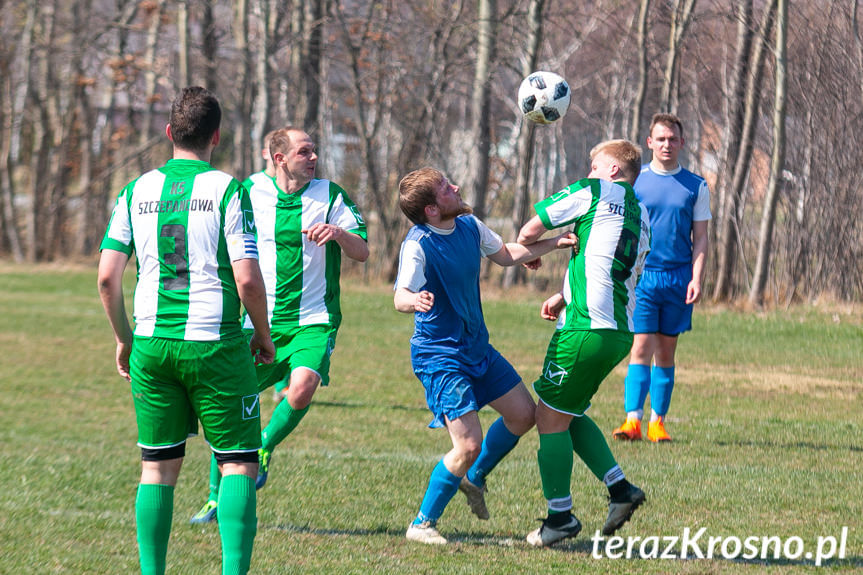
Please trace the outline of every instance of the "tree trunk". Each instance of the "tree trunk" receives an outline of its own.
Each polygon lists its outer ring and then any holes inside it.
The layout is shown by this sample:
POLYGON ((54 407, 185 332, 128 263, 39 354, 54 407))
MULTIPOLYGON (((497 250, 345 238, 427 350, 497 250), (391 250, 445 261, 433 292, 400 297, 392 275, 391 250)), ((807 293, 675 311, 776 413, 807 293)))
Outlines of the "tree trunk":
POLYGON ((739 211, 743 191, 748 175, 757 124, 757 116, 760 102, 763 71, 767 51, 766 44, 771 31, 775 13, 777 0, 770 0, 765 7, 759 31, 759 37, 752 56, 752 73, 748 78, 744 101, 744 120, 741 141, 734 167, 732 184, 725 199, 724 218, 720 232, 719 263, 713 298, 718 301, 729 301, 733 295, 733 277, 736 269, 738 251, 741 247, 739 229, 741 218, 739 211))
POLYGON ((696 0, 675 0, 669 40, 669 47, 663 81, 660 103, 660 109, 665 112, 676 113, 678 105, 679 73, 679 58, 680 48, 691 20, 696 0))
POLYGON ((639 55, 639 67, 638 82, 629 133, 629 139, 633 142, 638 142, 640 128, 648 86, 648 76, 649 68, 647 38, 648 20, 648 16, 650 8, 650 0, 641 0, 638 22, 637 45, 637 51, 639 55))
MULTIPOLYGON (((249 78, 251 77, 252 62, 249 44, 249 16, 248 0, 235 0, 233 4, 234 8, 234 31, 235 47, 240 58, 236 77, 232 83, 236 88, 237 97, 233 109, 233 123, 231 127, 233 134, 233 173, 242 180, 249 174, 252 163, 252 147, 249 141, 249 120, 251 113, 251 99, 249 78)), ((256 141, 254 150, 260 145, 256 141)))
POLYGON ((471 122, 470 140, 473 144, 468 178, 472 181, 467 188, 471 191, 471 204, 477 217, 484 219, 486 215, 486 200, 489 176, 490 126, 490 105, 492 89, 492 76, 491 67, 495 57, 497 29, 497 0, 479 0, 479 6, 477 58, 471 102, 471 122))
MULTIPOLYGON (((518 168, 515 191, 515 195, 509 236, 514 242, 521 227, 525 223, 530 194, 530 179, 533 156, 534 132, 535 126, 530 120, 522 119, 522 128, 518 142, 518 168)), ((535 70, 539 59, 543 28, 543 12, 545 0, 530 0, 527 17, 528 35, 525 50, 525 63, 521 73, 525 77, 535 70)), ((523 275, 521 266, 511 266, 506 268, 503 277, 503 287, 508 288, 517 283, 523 275)))
MULTIPOLYGON (((156 99, 157 76, 156 65, 156 55, 162 16, 165 0, 155 0, 150 11, 146 39, 144 60, 142 64, 144 71, 144 110, 139 133, 138 146, 143 149, 150 140, 152 135, 152 125, 154 113, 154 106, 156 99)), ((141 155, 137 158, 138 172, 144 172, 146 168, 141 155)))
POLYGON ((759 237, 758 255, 753 275, 753 281, 749 296, 750 304, 760 306, 763 302, 765 288, 768 275, 770 257, 772 250, 772 237, 776 211, 776 205, 783 179, 786 143, 785 132, 786 117, 787 19, 787 0, 778 0, 776 30, 775 60, 776 64, 775 77, 776 91, 774 105, 774 141, 770 173, 767 192, 765 198, 759 237))
POLYGON ((191 86, 189 43, 188 6, 188 0, 177 0, 177 23, 178 45, 178 80, 180 88, 191 86))

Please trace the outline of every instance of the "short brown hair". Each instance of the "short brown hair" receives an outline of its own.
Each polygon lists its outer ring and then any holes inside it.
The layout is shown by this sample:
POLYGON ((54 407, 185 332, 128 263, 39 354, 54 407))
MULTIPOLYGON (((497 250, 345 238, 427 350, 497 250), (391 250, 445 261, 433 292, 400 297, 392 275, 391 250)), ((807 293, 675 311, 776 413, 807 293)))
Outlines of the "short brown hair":
POLYGON ((446 176, 439 170, 428 166, 420 169, 412 171, 402 178, 399 184, 399 207, 413 224, 425 224, 427 220, 425 213, 425 206, 435 205, 437 200, 436 191, 446 176))
POLYGON ((593 160, 600 152, 609 155, 618 162, 622 178, 633 185, 641 169, 641 148, 637 145, 627 140, 621 139, 603 141, 595 146, 590 153, 590 159, 593 160))
POLYGON ((656 125, 663 125, 672 129, 677 126, 680 137, 683 137, 683 128, 682 123, 678 116, 668 113, 658 113, 653 115, 650 125, 648 134, 651 135, 653 130, 656 125))
POLYGON ((213 93, 199 86, 184 87, 173 101, 170 116, 171 139, 175 146, 184 150, 199 151, 205 150, 220 127, 221 113, 219 102, 213 93))
POLYGON ((273 160, 276 153, 287 154, 292 145, 291 133, 305 133, 301 129, 291 126, 287 126, 273 131, 268 134, 270 141, 265 140, 265 145, 269 150, 270 155, 273 160))

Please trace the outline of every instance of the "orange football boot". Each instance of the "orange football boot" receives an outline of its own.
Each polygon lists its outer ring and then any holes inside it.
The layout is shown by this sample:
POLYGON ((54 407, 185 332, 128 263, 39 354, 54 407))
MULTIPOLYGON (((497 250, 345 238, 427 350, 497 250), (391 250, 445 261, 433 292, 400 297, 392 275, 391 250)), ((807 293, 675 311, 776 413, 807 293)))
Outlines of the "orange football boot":
POLYGON ((626 421, 618 428, 612 432, 612 437, 621 440, 636 441, 642 439, 641 427, 641 423, 640 419, 627 417, 626 421))
POLYGON ((664 416, 654 421, 650 421, 648 426, 647 439, 653 442, 668 442, 672 441, 664 426, 664 416))

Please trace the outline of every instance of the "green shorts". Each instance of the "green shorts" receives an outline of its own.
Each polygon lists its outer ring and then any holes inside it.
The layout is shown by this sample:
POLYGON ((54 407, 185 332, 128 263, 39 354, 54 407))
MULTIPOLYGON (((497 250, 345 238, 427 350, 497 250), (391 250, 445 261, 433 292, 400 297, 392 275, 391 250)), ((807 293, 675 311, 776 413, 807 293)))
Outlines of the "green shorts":
MULTIPOLYGON (((331 326, 319 324, 317 325, 303 326, 288 330, 273 331, 271 335, 276 351, 274 363, 257 365, 258 390, 263 391, 273 385, 280 391, 288 386, 291 372, 300 367, 310 369, 320 377, 322 386, 327 386, 329 382, 330 357, 334 350, 337 330, 331 326)), ((251 337, 252 331, 246 330, 247 336, 251 337)))
POLYGON ((257 451, 261 444, 260 411, 254 366, 247 342, 243 336, 210 343, 135 336, 130 358, 132 392, 138 428, 138 445, 144 448, 156 449, 173 447, 182 444, 188 436, 197 433, 197 420, 201 422, 205 437, 213 450, 220 453, 240 453, 257 451))
POLYGON ((557 330, 550 341, 543 365, 542 373, 533 385, 535 392, 546 405, 558 411, 577 416, 582 415, 590 405, 590 401, 604 379, 611 371, 629 352, 634 338, 631 333, 612 330, 557 330))

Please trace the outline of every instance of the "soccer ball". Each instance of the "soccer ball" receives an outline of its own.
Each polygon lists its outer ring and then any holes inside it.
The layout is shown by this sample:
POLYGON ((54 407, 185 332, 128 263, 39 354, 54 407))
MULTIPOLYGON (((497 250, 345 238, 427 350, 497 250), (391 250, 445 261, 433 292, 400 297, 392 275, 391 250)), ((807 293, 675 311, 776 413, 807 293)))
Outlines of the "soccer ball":
POLYGON ((534 122, 542 124, 550 124, 559 120, 566 114, 570 101, 570 89, 564 78, 554 72, 538 71, 530 74, 522 81, 518 91, 518 101, 519 107, 525 117, 534 122))

